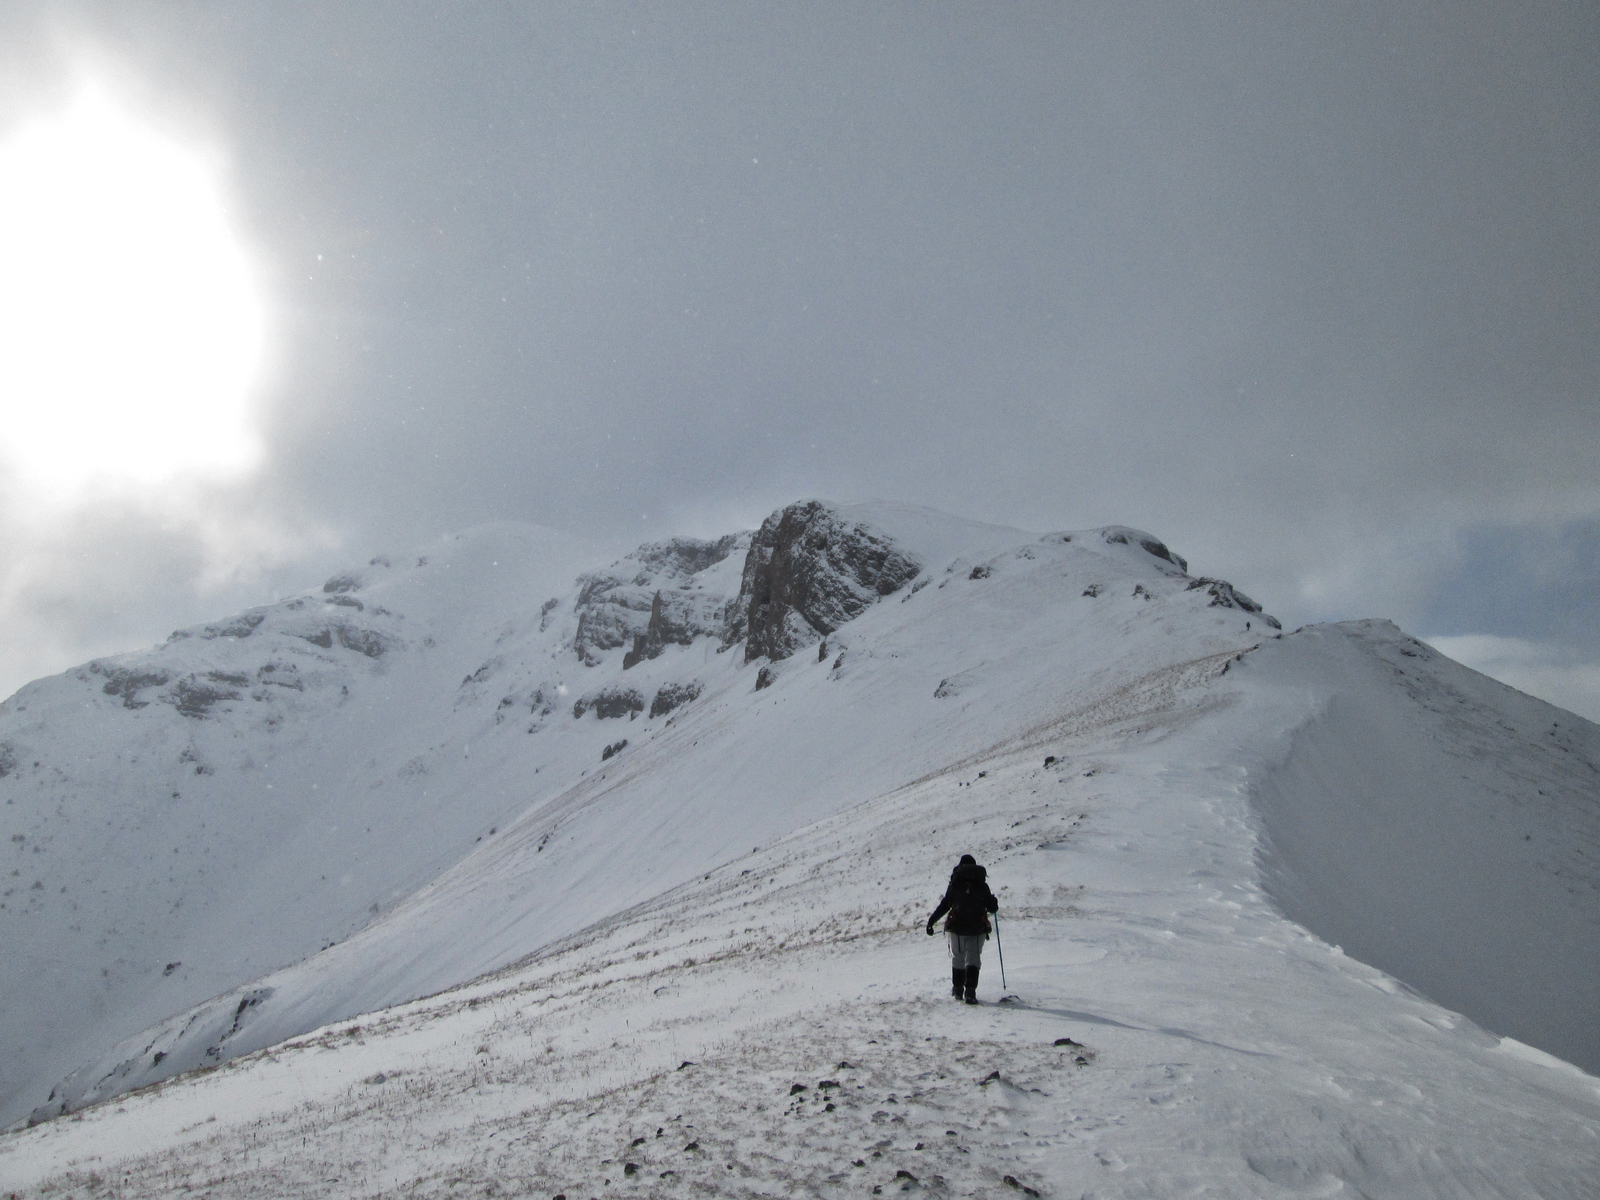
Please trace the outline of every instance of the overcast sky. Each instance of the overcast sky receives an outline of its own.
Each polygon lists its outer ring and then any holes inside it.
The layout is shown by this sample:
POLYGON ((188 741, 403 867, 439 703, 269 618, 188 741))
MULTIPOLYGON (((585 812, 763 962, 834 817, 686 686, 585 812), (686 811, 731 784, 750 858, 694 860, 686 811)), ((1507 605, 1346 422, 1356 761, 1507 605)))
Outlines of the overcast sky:
MULTIPOLYGON (((1156 532, 1202 573, 1229 578, 1289 624, 1377 615, 1600 719, 1600 141, 1600 8, 1557 4, 767 4, 11 3, 0 20, 0 132, 63 106, 87 72, 151 126, 210 154, 267 302, 267 356, 255 416, 265 458, 234 479, 105 491, 47 507, 21 484, 4 489, 0 689, 317 581, 332 567, 490 519, 540 521, 621 549, 650 537, 742 529, 797 497, 900 499, 1038 531, 1122 522, 1156 532)), ((24 402, 0 374, 0 406, 24 402)))

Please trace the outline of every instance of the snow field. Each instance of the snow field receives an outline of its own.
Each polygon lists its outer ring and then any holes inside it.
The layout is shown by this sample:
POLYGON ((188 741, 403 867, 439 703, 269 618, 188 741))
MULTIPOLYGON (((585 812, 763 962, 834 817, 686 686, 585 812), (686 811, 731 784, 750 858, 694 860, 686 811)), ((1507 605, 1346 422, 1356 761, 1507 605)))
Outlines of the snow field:
POLYGON ((1593 1078, 1488 1033, 1282 918, 1254 878, 1257 821, 1247 800, 1252 769, 1227 721, 1249 708, 1248 687, 1213 663, 1124 687, 1119 698, 964 756, 959 765, 850 807, 586 929, 477 983, 320 1031, 0 1142, 0 1184, 26 1195, 144 1196, 192 1189, 222 1196, 603 1195, 856 1196, 904 1191, 956 1196, 1160 1196, 1587 1197, 1599 1162, 1600 1092, 1593 1078), (988 944, 977 1009, 950 1001, 944 941, 921 932, 956 855, 970 851, 987 865, 999 899, 1011 1001, 1000 1000, 997 946, 988 944))

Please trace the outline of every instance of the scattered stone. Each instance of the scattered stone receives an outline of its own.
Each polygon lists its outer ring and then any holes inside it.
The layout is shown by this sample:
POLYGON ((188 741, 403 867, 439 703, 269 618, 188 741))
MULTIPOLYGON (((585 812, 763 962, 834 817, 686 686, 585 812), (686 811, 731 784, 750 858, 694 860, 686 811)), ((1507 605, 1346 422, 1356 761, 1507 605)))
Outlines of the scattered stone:
POLYGON ((1056 757, 1052 755, 1046 757, 1043 764, 1045 768, 1049 768, 1051 766, 1057 761, 1056 757))
POLYGON ((615 743, 607 745, 602 752, 602 761, 608 760, 625 748, 628 744, 627 739, 623 739, 615 743))
POLYGON ((639 1169, 638 1164, 631 1162, 624 1163, 624 1175, 630 1177, 636 1174, 639 1169))
POLYGON ((809 1090, 805 1084, 796 1083, 792 1085, 789 1094, 792 1096, 809 1090))
POLYGON ((1032 1197, 1037 1197, 1041 1194, 1035 1189, 1023 1184, 1013 1176, 1006 1174, 1003 1178, 1003 1182, 1012 1188, 1020 1190, 1025 1194, 1032 1197))
POLYGON ((761 690, 772 685, 775 679, 774 673, 772 669, 769 665, 763 665, 759 670, 754 690, 761 690))
POLYGON ((1081 1048, 1082 1044, 1077 1042, 1069 1037, 1063 1037, 1055 1040, 1053 1046, 1060 1046, 1077 1047, 1081 1048))

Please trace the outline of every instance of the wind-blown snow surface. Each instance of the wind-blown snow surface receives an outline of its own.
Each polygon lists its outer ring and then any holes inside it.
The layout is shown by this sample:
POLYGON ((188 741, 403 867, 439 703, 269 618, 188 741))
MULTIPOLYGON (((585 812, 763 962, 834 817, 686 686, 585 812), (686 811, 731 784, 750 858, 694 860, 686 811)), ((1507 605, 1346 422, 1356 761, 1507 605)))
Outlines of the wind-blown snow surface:
POLYGON ((28 685, 0 706, 0 792, 5 838, 0 854, 0 1119, 9 1123, 43 1101, 54 1082, 116 1041, 233 986, 303 958, 354 930, 464 856, 481 836, 525 810, 537 760, 508 762, 502 745, 471 758, 483 714, 462 704, 464 675, 479 667, 509 626, 538 625, 540 603, 571 588, 574 574, 596 556, 593 546, 534 527, 492 526, 335 577, 323 588, 208 626, 180 632, 158 650, 120 656, 28 685))
MULTIPOLYGON (((507 781, 556 730, 565 757, 522 796, 523 815, 360 932, 97 1059, 75 1084, 85 1097, 308 1030, 515 963, 474 984, 234 1061, 0 1141, 0 1185, 85 1186, 141 1196, 189 1185, 218 1193, 830 1193, 911 1186, 967 1194, 1587 1196, 1600 1161, 1595 1078, 1499 1034, 1575 1056, 1594 1021, 1594 791, 1581 786, 1600 756, 1596 728, 1489 682, 1378 624, 1323 628, 1263 641, 1260 616, 1226 602, 1127 530, 1036 538, 898 510, 854 510, 892 534, 925 565, 912 584, 830 635, 827 650, 772 665, 771 686, 708 635, 621 670, 621 643, 594 669, 534 606, 474 688, 473 777, 507 781), (948 1001, 946 958, 920 930, 951 864, 974 852, 992 871, 1016 1002, 972 1010, 948 1001), (566 711, 540 730, 533 701, 565 641, 569 698, 696 683, 699 698, 652 720, 566 711), (1451 957, 1474 915, 1503 912, 1492 947, 1527 933, 1526 960, 1515 971, 1451 957), (1477 832, 1419 837, 1426 821, 1489 814, 1477 832), (1457 987, 1448 1000, 1494 1033, 1396 983, 1457 987), (1391 975, 1337 950, 1284 916, 1273 899, 1391 975), (1363 838, 1327 838, 1326 827, 1368 821, 1363 838)), ((992 943, 981 990, 999 996, 992 943)))

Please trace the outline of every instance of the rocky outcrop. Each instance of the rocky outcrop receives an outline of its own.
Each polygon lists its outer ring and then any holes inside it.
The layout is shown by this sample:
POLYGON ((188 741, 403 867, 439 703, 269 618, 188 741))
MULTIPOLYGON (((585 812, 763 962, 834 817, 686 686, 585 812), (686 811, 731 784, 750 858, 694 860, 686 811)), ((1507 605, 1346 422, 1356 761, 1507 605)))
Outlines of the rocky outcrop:
POLYGON ((616 685, 612 685, 582 697, 573 706, 573 717, 580 718, 587 712, 593 710, 599 719, 633 718, 645 708, 644 696, 636 690, 616 685))
POLYGON ((646 544, 605 570, 580 577, 575 610, 579 620, 573 648, 585 665, 598 665, 607 650, 630 646, 625 667, 660 654, 667 645, 688 645, 697 637, 719 634, 723 628, 726 593, 716 588, 707 588, 701 575, 747 544, 748 534, 732 534, 711 542, 687 537, 646 544))
POLYGON ((324 593, 333 594, 341 594, 359 590, 363 585, 363 581, 360 575, 347 572, 333 576, 324 583, 322 589, 324 593))
MULTIPOLYGON (((238 639, 249 637, 265 619, 267 612, 263 609, 255 609, 221 623, 203 626, 198 632, 198 636, 205 640, 213 640, 219 637, 238 639)), ((197 636, 196 630, 179 630, 172 633, 167 640, 171 642, 197 636)))
MULTIPOLYGON (((218 686, 219 673, 212 672, 211 676, 212 682, 202 681, 193 675, 179 680, 173 690, 173 702, 178 712, 187 717, 197 719, 207 716, 213 706, 220 702, 240 700, 240 692, 232 687, 218 686)), ((231 682, 234 677, 222 676, 231 682)))
POLYGON ((622 665, 625 671, 641 661, 656 658, 670 641, 688 645, 694 634, 687 626, 673 623, 667 616, 661 592, 657 591, 652 598, 650 614, 645 632, 635 635, 632 649, 625 653, 622 665))
POLYGON ((1192 581, 1185 590, 1206 589, 1211 598, 1208 607, 1234 608, 1246 612, 1259 615, 1263 622, 1276 629, 1281 628, 1279 621, 1263 611, 1261 605, 1239 591, 1226 581, 1207 577, 1202 577, 1192 581))
POLYGON ((921 564, 879 531, 863 523, 850 521, 825 503, 810 501, 793 504, 769 516, 751 542, 737 598, 730 606, 723 640, 729 646, 744 643, 746 662, 761 657, 779 661, 802 647, 812 645, 864 611, 869 605, 909 583, 921 571, 921 564))
POLYGON ((653 718, 667 714, 698 697, 702 689, 698 682, 664 684, 657 692, 651 704, 649 715, 653 718))
POLYGON ((145 707, 150 701, 139 696, 144 689, 165 686, 172 678, 171 674, 163 670, 113 667, 101 662, 91 662, 87 668, 90 673, 107 676, 102 692, 121 698, 126 708, 135 709, 145 707))
POLYGON ((1148 553, 1177 567, 1182 572, 1187 572, 1187 561, 1171 551, 1164 543, 1150 535, 1141 531, 1121 526, 1108 526, 1100 531, 1106 544, 1120 544, 1137 545, 1148 553))

